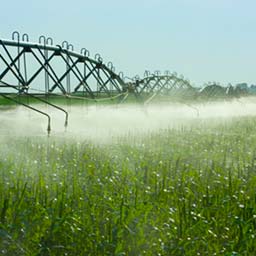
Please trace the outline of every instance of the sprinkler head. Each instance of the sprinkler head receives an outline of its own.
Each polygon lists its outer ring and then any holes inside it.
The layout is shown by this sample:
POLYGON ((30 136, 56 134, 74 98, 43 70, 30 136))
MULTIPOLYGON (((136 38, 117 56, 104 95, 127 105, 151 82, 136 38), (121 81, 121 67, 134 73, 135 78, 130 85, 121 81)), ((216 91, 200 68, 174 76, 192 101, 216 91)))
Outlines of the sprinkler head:
POLYGON ((47 129, 48 136, 49 136, 51 131, 51 127, 49 123, 47 129))

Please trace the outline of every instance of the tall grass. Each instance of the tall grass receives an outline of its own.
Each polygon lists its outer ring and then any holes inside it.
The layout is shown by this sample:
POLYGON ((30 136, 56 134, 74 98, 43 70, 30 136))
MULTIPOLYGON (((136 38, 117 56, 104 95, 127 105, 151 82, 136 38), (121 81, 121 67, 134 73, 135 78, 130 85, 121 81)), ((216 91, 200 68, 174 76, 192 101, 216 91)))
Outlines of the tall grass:
POLYGON ((9 139, 8 144, 1 146, 0 167, 0 255, 7 255, 223 255, 256 255, 255 235, 256 237, 256 138, 255 133, 256 119, 244 117, 228 121, 222 121, 209 124, 205 121, 174 129, 164 130, 141 137, 130 134, 125 137, 113 139, 113 143, 100 145, 82 141, 68 141, 64 142, 51 138, 47 139, 19 138, 9 139))

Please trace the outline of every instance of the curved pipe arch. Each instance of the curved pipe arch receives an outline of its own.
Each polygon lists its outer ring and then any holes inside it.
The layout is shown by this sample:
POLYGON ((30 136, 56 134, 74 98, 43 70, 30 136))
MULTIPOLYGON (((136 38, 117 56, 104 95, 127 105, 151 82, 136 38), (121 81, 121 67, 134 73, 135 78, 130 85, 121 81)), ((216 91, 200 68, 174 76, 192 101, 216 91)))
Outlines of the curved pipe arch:
POLYGON ((88 51, 86 48, 82 48, 80 51, 80 53, 86 57, 89 57, 90 55, 89 49, 88 51))
POLYGON ((69 45, 68 41, 64 40, 61 44, 62 49, 64 49, 68 50, 68 45, 69 45))
POLYGON ((53 45, 53 41, 52 37, 48 37, 46 40, 46 44, 49 45, 53 46, 51 45, 53 45))
POLYGON ((27 33, 24 33, 22 36, 22 41, 30 42, 29 41, 29 37, 27 33))
POLYGON ((12 40, 16 41, 15 40, 15 35, 17 38, 18 43, 20 40, 20 33, 18 31, 14 31, 12 34, 12 40))
POLYGON ((45 47, 46 43, 46 37, 44 35, 40 35, 42 36, 39 36, 38 42, 40 43, 38 44, 43 44, 45 47))

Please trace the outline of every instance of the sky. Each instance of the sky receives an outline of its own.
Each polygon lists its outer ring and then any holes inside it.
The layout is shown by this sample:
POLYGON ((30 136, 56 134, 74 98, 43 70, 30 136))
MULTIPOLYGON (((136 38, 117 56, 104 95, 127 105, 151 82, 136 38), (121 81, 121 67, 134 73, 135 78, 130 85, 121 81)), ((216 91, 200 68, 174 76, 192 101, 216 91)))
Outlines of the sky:
POLYGON ((99 52, 105 63, 112 61, 117 71, 122 71, 128 78, 137 75, 143 77, 145 69, 153 72, 157 70, 163 72, 167 70, 180 74, 191 81, 194 86, 201 86, 207 82, 215 81, 224 85, 245 82, 249 84, 256 84, 256 17, 255 13, 256 7, 256 0, 131 0, 127 1, 117 0, 102 1, 74 0, 70 1, 62 0, 45 0, 41 1, 29 0, 2 1, 1 5, 0 26, 0 39, 11 39, 12 32, 18 30, 21 34, 28 33, 31 41, 37 42, 40 35, 51 36, 54 40, 54 44, 60 44, 65 40, 74 45, 76 52, 84 47, 89 50, 92 56, 99 52))

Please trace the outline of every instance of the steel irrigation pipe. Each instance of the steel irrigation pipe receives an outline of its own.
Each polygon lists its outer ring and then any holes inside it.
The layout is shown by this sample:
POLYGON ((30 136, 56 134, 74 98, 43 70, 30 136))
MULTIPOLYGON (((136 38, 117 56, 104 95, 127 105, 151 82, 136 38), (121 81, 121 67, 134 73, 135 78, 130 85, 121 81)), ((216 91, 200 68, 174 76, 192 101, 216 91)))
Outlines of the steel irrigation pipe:
POLYGON ((124 74, 121 70, 118 75, 123 81, 124 79, 124 74))
POLYGON ((107 66, 111 71, 113 67, 114 67, 112 62, 110 60, 107 64, 107 66))
MULTIPOLYGON (((23 59, 24 63, 24 67, 25 79, 25 83, 27 87, 27 72, 26 57, 26 52, 24 52, 24 57, 23 59)), ((29 37, 27 33, 24 33, 22 36, 22 41, 30 42, 29 41, 29 37)))
POLYGON ((90 55, 89 49, 88 51, 86 48, 82 48, 80 51, 80 53, 86 57, 89 57, 90 55))
MULTIPOLYGON (((18 31, 14 31, 12 34, 12 40, 16 41, 15 40, 15 35, 17 38, 18 46, 17 49, 18 56, 20 53, 20 33, 18 31)), ((18 70, 20 70, 20 57, 18 60, 18 70)), ((19 87, 20 85, 20 80, 19 82, 19 87)))
MULTIPOLYGON (((65 122, 64 126, 67 127, 68 123, 68 112, 62 108, 45 100, 35 96, 34 95, 27 92, 23 91, 23 93, 33 98, 38 100, 51 106, 65 113, 65 122)), ((8 87, 10 87, 14 89, 18 90, 17 86, 11 85, 5 82, 1 81, 0 82, 3 84, 8 87)))
MULTIPOLYGON (((48 72, 49 68, 48 64, 47 62, 45 73, 45 81, 46 85, 45 83, 46 92, 48 95, 50 82, 49 79, 49 70, 48 72)), ((51 45, 52 47, 53 43, 53 39, 50 37, 49 37, 45 39, 45 46, 47 45, 51 45)), ((44 50, 45 56, 45 60, 48 61, 48 51, 45 47, 45 52, 44 50)))
MULTIPOLYGON (((39 38, 39 44, 43 44, 44 46, 44 57, 45 63, 48 58, 48 52, 46 48, 46 46, 48 38, 46 39, 47 38, 43 35, 42 34, 39 38)), ((49 79, 48 70, 48 66, 47 64, 45 71, 45 92, 48 93, 49 91, 49 79)))
POLYGON ((48 135, 50 135, 51 127, 51 117, 46 113, 37 109, 26 104, 18 101, 19 100, 16 100, 2 93, 0 93, 1 96, 5 98, 18 104, 30 109, 43 115, 47 117, 48 121, 48 124, 47 129, 48 135))
POLYGON ((96 53, 94 57, 96 61, 98 58, 99 56, 100 58, 100 54, 98 53, 96 53))
POLYGON ((17 36, 17 40, 19 43, 20 39, 20 33, 18 31, 14 31, 12 34, 12 40, 16 41, 15 40, 15 36, 17 36))
POLYGON ((46 44, 49 45, 53 46, 51 45, 53 45, 53 41, 52 37, 48 37, 46 40, 46 44))
POLYGON ((63 49, 64 48, 68 50, 68 47, 69 43, 65 40, 66 41, 63 41, 61 45, 63 49))
POLYGON ((108 68, 113 72, 115 72, 115 68, 112 62, 110 60, 107 65, 108 68))
MULTIPOLYGON (((85 49, 87 48, 82 48, 80 51, 81 54, 84 55, 84 56, 89 58, 90 54, 89 50, 85 49)), ((83 79, 84 80, 86 76, 86 65, 84 62, 83 75, 84 76, 83 79)), ((85 87, 83 82, 83 93, 85 91, 85 87)))
POLYGON ((33 98, 38 100, 51 106, 65 113, 65 121, 64 125, 66 129, 68 125, 68 112, 62 108, 45 100, 37 97, 32 94, 25 92, 23 93, 33 98))
POLYGON ((68 44, 68 50, 71 49, 71 51, 74 51, 74 47, 73 44, 68 44))
POLYGON ((144 78, 145 77, 151 76, 149 75, 151 74, 149 70, 145 70, 144 74, 144 78))
POLYGON ((71 89, 70 91, 70 72, 68 72, 69 69, 69 60, 68 51, 71 46, 73 50, 74 50, 74 49, 73 45, 68 43, 69 42, 65 40, 65 41, 62 42, 62 48, 65 48, 67 50, 66 59, 66 70, 68 73, 67 72, 66 79, 66 84, 68 93, 70 93, 71 89))
POLYGON ((38 42, 40 43, 38 44, 43 44, 45 46, 46 44, 46 37, 44 35, 40 35, 42 36, 39 36, 38 42), (42 42, 43 39, 43 43, 42 42))
POLYGON ((27 33, 24 33, 22 36, 22 41, 27 42, 29 42, 29 37, 27 33))
POLYGON ((96 53, 94 59, 95 57, 95 61, 96 59, 99 63, 103 63, 103 59, 99 53, 96 53))

